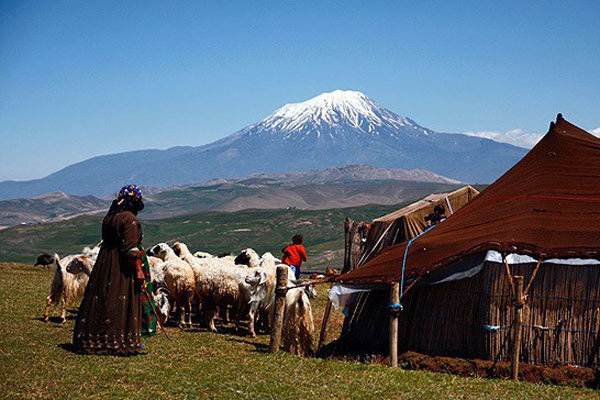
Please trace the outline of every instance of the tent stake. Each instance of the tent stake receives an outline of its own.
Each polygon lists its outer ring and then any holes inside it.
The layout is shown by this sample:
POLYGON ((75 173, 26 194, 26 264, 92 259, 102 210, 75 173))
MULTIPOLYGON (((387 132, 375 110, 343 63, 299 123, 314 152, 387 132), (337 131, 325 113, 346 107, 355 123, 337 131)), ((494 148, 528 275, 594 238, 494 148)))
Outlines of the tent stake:
POLYGON ((513 380, 518 380, 519 361, 522 333, 523 311, 524 302, 523 289, 523 276, 514 276, 515 289, 513 301, 514 309, 514 319, 513 324, 514 328, 513 337, 513 342, 511 370, 513 380))
MULTIPOLYGON (((393 369, 398 367, 398 322, 399 310, 390 306, 389 333, 389 343, 390 365, 393 369)), ((398 304, 400 299, 399 286, 399 282, 393 282, 390 289, 390 305, 392 306, 398 304)))
POLYGON ((271 331, 269 349, 269 353, 278 353, 281 341, 282 328, 285 308, 285 300, 287 291, 288 273, 288 267, 278 266, 276 272, 276 282, 274 319, 273 326, 271 331))

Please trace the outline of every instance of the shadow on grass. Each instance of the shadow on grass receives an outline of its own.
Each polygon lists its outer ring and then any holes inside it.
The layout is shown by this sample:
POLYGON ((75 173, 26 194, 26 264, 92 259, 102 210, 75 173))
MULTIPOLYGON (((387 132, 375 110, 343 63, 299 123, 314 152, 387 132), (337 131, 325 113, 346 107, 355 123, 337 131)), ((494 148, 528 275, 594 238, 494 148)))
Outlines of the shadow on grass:
POLYGON ((227 340, 230 342, 234 342, 244 344, 248 344, 254 346, 254 348, 253 352, 260 353, 267 353, 268 351, 268 345, 264 343, 256 342, 249 340, 240 338, 240 339, 235 338, 231 338, 227 340))
MULTIPOLYGON (((66 321, 72 321, 76 320, 78 309, 67 309, 66 321)), ((55 315, 49 317, 48 323, 53 323, 59 325, 63 325, 63 321, 61 319, 59 315, 55 315)), ((36 318, 36 317, 32 318, 32 320, 41 322, 46 323, 43 316, 41 316, 36 318)))
MULTIPOLYGON (((48 321, 46 322, 43 316, 41 317, 35 317, 31 320, 36 321, 41 322, 47 324, 51 324, 51 326, 59 327, 65 325, 65 323, 61 320, 60 316, 50 316, 48 321)), ((67 316, 66 319, 68 321, 73 321, 77 318, 74 316, 67 316)))
POLYGON ((146 355, 146 352, 139 352, 131 354, 123 354, 108 352, 91 353, 84 351, 77 347, 72 343, 64 343, 62 344, 58 344, 57 347, 65 351, 75 354, 85 356, 100 356, 123 357, 132 357, 146 355))

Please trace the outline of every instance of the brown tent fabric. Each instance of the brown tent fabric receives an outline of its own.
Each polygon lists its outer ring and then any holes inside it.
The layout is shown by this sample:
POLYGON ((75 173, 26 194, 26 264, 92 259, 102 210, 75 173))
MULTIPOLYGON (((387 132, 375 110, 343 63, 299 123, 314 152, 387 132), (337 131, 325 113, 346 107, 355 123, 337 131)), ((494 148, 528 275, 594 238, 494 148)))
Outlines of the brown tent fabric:
POLYGON ((360 265, 369 260, 391 245, 401 243, 417 236, 427 228, 425 217, 433 212, 435 206, 441 205, 445 207, 447 215, 453 214, 472 200, 479 192, 474 188, 468 185, 451 192, 431 194, 424 198, 393 212, 374 219, 367 236, 363 254, 360 265))
MULTIPOLYGON (((414 241, 409 248, 406 260, 406 278, 421 277, 465 255, 490 250, 519 253, 544 258, 600 258, 600 140, 565 120, 559 113, 556 123, 551 123, 550 130, 528 154, 500 178, 486 189, 469 204, 414 241)), ((349 283, 384 282, 400 280, 406 242, 389 248, 363 266, 338 277, 338 281, 349 283)))

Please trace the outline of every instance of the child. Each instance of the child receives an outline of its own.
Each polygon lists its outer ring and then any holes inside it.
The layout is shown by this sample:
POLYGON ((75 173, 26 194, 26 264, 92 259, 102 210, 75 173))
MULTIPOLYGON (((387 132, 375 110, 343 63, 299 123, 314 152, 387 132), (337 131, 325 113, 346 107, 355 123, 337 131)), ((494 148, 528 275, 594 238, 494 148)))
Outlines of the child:
POLYGON ((292 238, 292 245, 289 245, 282 248, 283 255, 282 262, 290 267, 294 273, 296 279, 300 279, 300 268, 303 261, 307 261, 307 256, 306 251, 303 245, 303 235, 299 234, 295 234, 292 238))

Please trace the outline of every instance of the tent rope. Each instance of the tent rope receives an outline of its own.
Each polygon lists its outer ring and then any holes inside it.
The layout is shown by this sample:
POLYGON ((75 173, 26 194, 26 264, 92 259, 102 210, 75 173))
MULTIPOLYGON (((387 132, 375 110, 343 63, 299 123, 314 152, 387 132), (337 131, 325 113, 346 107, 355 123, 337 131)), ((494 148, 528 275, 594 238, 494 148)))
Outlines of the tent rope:
POLYGON ((396 304, 390 305, 390 308, 396 307, 402 311, 402 307, 401 300, 403 296, 404 292, 405 271, 406 265, 406 261, 409 249, 412 243, 417 239, 434 228, 437 225, 432 225, 415 237, 410 239, 407 244, 404 253, 402 264, 401 277, 400 284, 399 297, 400 301, 396 304))

